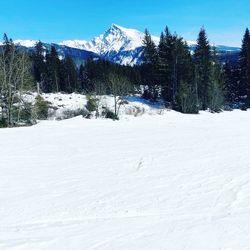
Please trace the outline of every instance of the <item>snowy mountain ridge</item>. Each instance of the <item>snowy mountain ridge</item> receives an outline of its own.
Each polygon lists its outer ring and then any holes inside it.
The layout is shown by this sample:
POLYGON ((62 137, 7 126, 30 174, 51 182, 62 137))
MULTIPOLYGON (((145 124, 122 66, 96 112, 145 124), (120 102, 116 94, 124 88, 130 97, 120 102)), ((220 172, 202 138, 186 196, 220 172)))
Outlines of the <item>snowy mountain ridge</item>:
MULTIPOLYGON (((143 43, 144 33, 134 29, 130 29, 119 26, 115 24, 111 24, 113 25, 106 31, 104 33, 88 42, 84 41, 74 40, 70 40, 61 42, 60 45, 77 48, 78 49, 82 49, 93 52, 104 58, 113 62, 125 65, 127 64, 132 65, 140 63, 141 51, 142 46, 143 48, 143 43)), ((156 44, 160 43, 159 42, 159 37, 152 37, 156 44)))
MULTIPOLYGON (((127 64, 131 65, 140 64, 141 60, 142 53, 143 41, 145 34, 142 32, 135 29, 127 28, 114 24, 109 28, 109 29, 99 36, 94 38, 90 42, 75 40, 71 40, 63 41, 60 45, 82 49, 93 52, 108 60, 121 64, 125 65, 127 64)), ((156 45, 159 45, 160 38, 156 36, 151 36, 156 45)), ((189 46, 194 46, 197 42, 187 41, 189 46)))
MULTIPOLYGON (((100 35, 101 36, 96 37, 89 42, 82 40, 67 40, 60 43, 61 45, 70 46, 68 47, 74 46, 74 48, 84 49, 89 50, 89 49, 93 52, 101 54, 102 53, 113 50, 118 52, 121 49, 129 51, 134 50, 138 48, 143 46, 143 41, 145 34, 142 32, 135 29, 127 28, 114 24, 109 28, 105 33, 100 35)), ((151 36, 156 45, 159 45, 160 38, 156 36, 151 36)), ((191 46, 197 43, 193 41, 187 41, 187 45, 191 46)))
MULTIPOLYGON (((144 33, 135 29, 126 28, 112 23, 111 27, 102 34, 89 41, 83 40, 68 40, 57 43, 43 43, 47 50, 53 45, 57 50, 61 57, 69 56, 73 58, 78 66, 83 63, 88 57, 101 58, 122 65, 137 65, 142 63, 143 57, 143 45, 144 33)), ((240 50, 240 48, 230 46, 218 45, 216 47, 219 53, 221 61, 227 61, 228 59, 236 61, 240 50)), ((34 49, 35 45, 38 41, 32 40, 15 40, 14 43, 19 46, 26 48, 30 51, 30 50, 34 49)), ((187 43, 192 53, 195 50, 196 42, 194 41, 187 41, 187 43)), ((156 36, 151 36, 156 45, 159 45, 160 38, 156 36)))

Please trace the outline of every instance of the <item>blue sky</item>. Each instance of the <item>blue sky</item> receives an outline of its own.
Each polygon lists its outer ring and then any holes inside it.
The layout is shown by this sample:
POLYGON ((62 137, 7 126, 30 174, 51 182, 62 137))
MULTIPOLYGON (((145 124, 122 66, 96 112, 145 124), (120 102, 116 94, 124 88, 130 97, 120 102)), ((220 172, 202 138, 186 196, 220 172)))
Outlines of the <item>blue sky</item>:
POLYGON ((40 1, 30 0, 13 0, 11 1, 1 1, 0 10, 0 33, 6 33, 14 39, 39 39, 50 42, 52 41, 57 42, 69 39, 83 39, 87 40, 104 32, 113 23, 126 27, 135 28, 142 31, 147 27, 153 35, 159 35, 162 30, 167 24, 173 32, 174 30, 188 40, 195 40, 201 26, 205 25, 210 41, 213 43, 231 45, 240 45, 243 34, 246 27, 250 27, 250 0, 188 0, 145 0, 141 1, 135 0, 72 0, 44 0, 40 1))

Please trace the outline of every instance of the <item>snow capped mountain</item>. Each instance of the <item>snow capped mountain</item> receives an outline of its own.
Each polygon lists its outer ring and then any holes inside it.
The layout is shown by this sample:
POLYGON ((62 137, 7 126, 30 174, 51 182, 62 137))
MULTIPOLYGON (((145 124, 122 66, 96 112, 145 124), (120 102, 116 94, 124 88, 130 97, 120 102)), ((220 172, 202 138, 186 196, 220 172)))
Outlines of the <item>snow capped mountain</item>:
MULTIPOLYGON (((136 65, 142 63, 142 55, 143 45, 144 33, 134 29, 125 28, 115 24, 111 24, 113 25, 106 31, 104 33, 88 42, 79 40, 70 40, 62 42, 61 44, 66 46, 75 48, 82 49, 93 52, 103 58, 112 62, 124 65, 136 65)), ((231 56, 232 52, 234 54, 239 52, 239 48, 224 46, 220 45, 216 47, 224 57, 231 56)), ((193 53, 196 45, 196 41, 187 41, 187 43, 193 53)), ((155 36, 151 36, 156 45, 159 45, 160 38, 155 36)))
MULTIPOLYGON (((94 38, 93 40, 89 42, 87 47, 85 47, 86 50, 90 49, 91 51, 96 53, 108 60, 110 60, 116 63, 123 64, 129 64, 131 65, 136 64, 140 53, 137 49, 143 46, 143 42, 144 35, 143 33, 133 29, 129 29, 113 24, 106 32, 98 37, 94 38)), ((155 40, 158 41, 158 38, 154 37, 155 40)))
MULTIPOLYGON (((44 43, 44 46, 49 50, 52 45, 55 46, 59 54, 63 58, 68 55, 74 59, 78 66, 83 63, 87 58, 102 58, 109 61, 123 65, 137 65, 142 63, 142 58, 144 33, 135 29, 125 28, 112 23, 111 27, 98 37, 96 37, 90 41, 80 40, 67 40, 57 44, 53 43, 52 44, 44 43)), ((240 49, 235 47, 219 45, 216 46, 222 61, 232 60, 236 62, 240 49)), ((33 49, 37 41, 33 40, 17 40, 13 42, 18 46, 26 47, 29 51, 33 49)), ((187 41, 191 52, 193 53, 196 45, 196 41, 187 41)), ((159 45, 160 38, 155 36, 151 36, 156 45, 159 45)))
MULTIPOLYGON (((138 64, 140 60, 141 48, 143 47, 143 43, 144 33, 134 29, 130 29, 119 26, 115 24, 111 24, 113 25, 106 31, 104 33, 88 42, 81 40, 72 40, 64 41, 59 45, 62 45, 79 49, 82 49, 93 52, 99 55, 105 59, 109 60, 113 62, 125 65, 127 64, 131 65, 138 64)), ((159 37, 152 37, 156 44, 160 43, 159 42, 159 37)))
MULTIPOLYGON (((131 51, 143 46, 144 33, 134 29, 130 29, 119 26, 115 24, 111 24, 113 25, 106 31, 104 33, 88 42, 83 40, 69 40, 61 42, 60 45, 64 45, 70 47, 81 49, 89 50, 96 53, 100 54, 104 54, 108 52, 113 51, 118 52, 122 50, 131 51)), ((153 40, 157 43, 159 43, 159 38, 153 36, 153 40)))
MULTIPOLYGON (((100 54, 104 54, 108 52, 112 52, 131 51, 143 46, 144 33, 141 32, 134 29, 132 29, 124 28, 115 24, 112 24, 111 28, 110 28, 103 34, 98 37, 94 38, 89 44, 95 52, 100 54)), ((153 37, 156 43, 160 42, 158 37, 153 37)))

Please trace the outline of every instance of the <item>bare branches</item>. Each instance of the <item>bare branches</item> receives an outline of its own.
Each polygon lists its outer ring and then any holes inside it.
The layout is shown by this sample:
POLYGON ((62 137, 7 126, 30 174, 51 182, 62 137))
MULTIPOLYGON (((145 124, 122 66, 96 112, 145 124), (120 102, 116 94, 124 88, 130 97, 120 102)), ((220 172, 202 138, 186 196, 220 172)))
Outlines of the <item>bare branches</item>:
POLYGON ((22 101, 23 91, 25 87, 29 82, 31 78, 30 73, 30 65, 28 56, 23 52, 17 50, 15 46, 11 40, 6 39, 3 46, 0 49, 0 104, 1 122, 6 124, 6 126, 14 126, 14 124, 19 122, 20 118, 20 111, 23 100, 22 101))

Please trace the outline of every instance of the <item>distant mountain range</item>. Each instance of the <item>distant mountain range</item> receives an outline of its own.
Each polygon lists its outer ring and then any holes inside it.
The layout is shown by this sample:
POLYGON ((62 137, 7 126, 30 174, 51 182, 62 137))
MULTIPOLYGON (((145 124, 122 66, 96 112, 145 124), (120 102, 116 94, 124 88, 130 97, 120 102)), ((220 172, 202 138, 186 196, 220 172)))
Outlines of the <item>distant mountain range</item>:
MULTIPOLYGON (((87 58, 101 58, 123 65, 137 65, 142 63, 142 59, 143 43, 144 33, 134 29, 129 29, 113 24, 110 28, 98 37, 96 37, 90 41, 78 40, 70 40, 64 41, 58 44, 54 43, 44 43, 44 46, 49 50, 51 46, 55 46, 61 58, 68 56, 73 58, 77 65, 83 64, 87 58)), ((228 60, 234 63, 237 59, 241 48, 222 45, 216 46, 220 60, 224 62, 228 60)), ((17 40, 13 42, 18 46, 22 47, 32 52, 37 41, 31 40, 17 40)), ((195 50, 196 43, 197 42, 187 41, 191 51, 195 50)), ((160 39, 158 37, 152 36, 153 39, 157 45, 160 39)))

